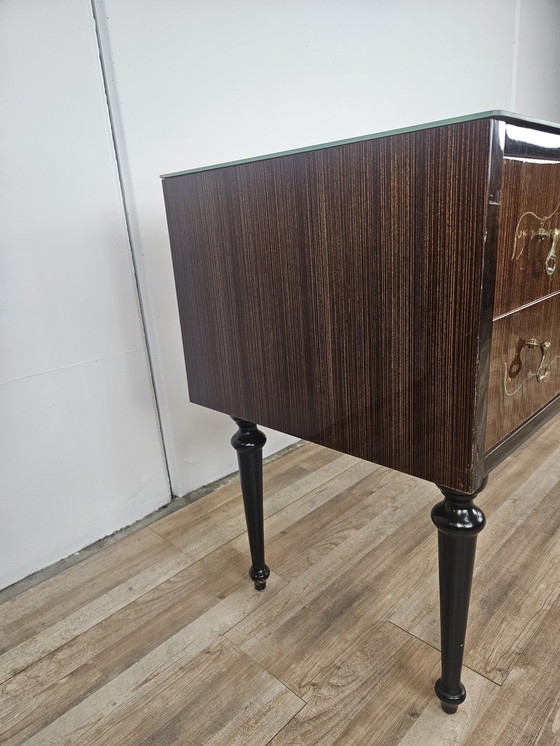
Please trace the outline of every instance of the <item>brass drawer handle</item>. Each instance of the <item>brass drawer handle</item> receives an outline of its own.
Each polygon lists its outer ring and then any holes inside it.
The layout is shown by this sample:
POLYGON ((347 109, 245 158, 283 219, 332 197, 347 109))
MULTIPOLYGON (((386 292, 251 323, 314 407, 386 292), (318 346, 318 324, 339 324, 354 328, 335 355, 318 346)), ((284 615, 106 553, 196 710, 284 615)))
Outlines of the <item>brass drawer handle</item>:
POLYGON ((526 212, 520 217, 515 230, 515 237, 512 255, 511 257, 512 261, 517 261, 523 253, 527 244, 535 238, 541 241, 547 238, 552 240, 552 244, 544 262, 545 271, 548 276, 552 276, 555 272, 557 267, 557 249, 560 238, 560 228, 552 228, 548 229, 544 228, 543 223, 548 220, 552 219, 560 210, 560 203, 551 215, 541 217, 530 211, 526 212), (537 230, 521 229, 521 225, 527 216, 537 219, 541 223, 541 227, 537 230), (518 245, 523 239, 523 243, 520 249, 518 245))
POLYGON ((552 245, 550 250, 545 260, 545 270, 547 275, 551 276, 555 272, 557 264, 557 260, 556 249, 558 242, 560 238, 560 229, 557 228, 551 231, 552 237, 552 245))
POLYGON ((540 346, 541 352, 541 361, 534 375, 539 383, 547 382, 550 377, 550 371, 545 368, 545 363, 546 357, 551 347, 551 342, 545 341, 539 342, 535 339, 531 339, 524 344, 531 349, 535 349, 540 346))
POLYGON ((504 363, 505 370, 504 383, 504 388, 506 395, 511 396, 515 395, 530 379, 535 378, 539 384, 547 382, 550 378, 550 367, 560 359, 560 355, 555 356, 552 360, 547 360, 552 344, 550 341, 540 341, 533 338, 528 340, 521 339, 518 343, 516 357, 509 367, 507 363, 504 363), (513 390, 509 390, 509 385, 521 370, 522 364, 520 355, 521 351, 525 347, 532 349, 540 348, 541 352, 541 359, 536 372, 529 371, 524 380, 513 390))
POLYGON ((558 242, 560 238, 560 229, 558 228, 547 230, 541 227, 535 234, 539 239, 550 238, 552 239, 552 244, 544 263, 546 274, 550 276, 554 274, 557 264, 557 256, 556 251, 558 242))

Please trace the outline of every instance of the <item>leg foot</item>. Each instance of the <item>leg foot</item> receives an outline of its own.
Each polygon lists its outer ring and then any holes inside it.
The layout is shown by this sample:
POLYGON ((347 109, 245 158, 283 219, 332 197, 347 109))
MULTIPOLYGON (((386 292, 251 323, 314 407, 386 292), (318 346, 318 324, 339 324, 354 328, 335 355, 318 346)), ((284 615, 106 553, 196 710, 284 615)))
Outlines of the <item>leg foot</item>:
POLYGON ((474 497, 486 486, 486 479, 478 490, 471 495, 440 487, 445 499, 432 509, 432 519, 438 530, 440 605, 442 673, 434 688, 446 713, 453 714, 466 697, 466 692, 461 680, 461 674, 476 546, 477 535, 483 529, 485 522, 484 514, 473 502, 474 497))
POLYGON ((458 711, 458 706, 456 705, 448 705, 442 702, 441 705, 443 711, 447 714, 454 714, 458 711))
POLYGON ((445 685, 441 678, 435 682, 435 690, 436 694, 440 700, 443 711, 449 714, 456 714, 458 707, 458 705, 463 703, 466 698, 466 691, 464 686, 460 682, 457 692, 451 692, 445 685))
POLYGON ((264 564, 261 569, 257 572, 252 566, 249 571, 249 575, 253 581, 255 586, 255 590, 261 591, 266 588, 266 581, 270 574, 269 568, 264 564))
POLYGON ((233 417, 239 428, 237 432, 231 439, 231 444, 237 450, 240 477, 252 562, 249 574, 257 590, 262 591, 266 586, 266 581, 270 574, 270 570, 265 563, 264 550, 263 486, 262 481, 262 449, 266 441, 266 436, 258 430, 256 424, 233 417))

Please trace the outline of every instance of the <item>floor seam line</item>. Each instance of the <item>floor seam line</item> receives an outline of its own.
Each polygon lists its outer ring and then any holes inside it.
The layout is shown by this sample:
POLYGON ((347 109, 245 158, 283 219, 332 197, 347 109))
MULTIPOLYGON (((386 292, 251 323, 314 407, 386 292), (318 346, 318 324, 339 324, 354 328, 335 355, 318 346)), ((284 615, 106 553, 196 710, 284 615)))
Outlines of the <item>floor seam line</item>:
MULTIPOLYGON (((426 645, 441 654, 441 650, 437 647, 397 624, 390 619, 386 619, 387 622, 411 637, 426 645)), ((483 678, 494 685, 501 688, 502 684, 490 678, 486 675, 467 665, 463 664, 462 668, 470 671, 483 678)))

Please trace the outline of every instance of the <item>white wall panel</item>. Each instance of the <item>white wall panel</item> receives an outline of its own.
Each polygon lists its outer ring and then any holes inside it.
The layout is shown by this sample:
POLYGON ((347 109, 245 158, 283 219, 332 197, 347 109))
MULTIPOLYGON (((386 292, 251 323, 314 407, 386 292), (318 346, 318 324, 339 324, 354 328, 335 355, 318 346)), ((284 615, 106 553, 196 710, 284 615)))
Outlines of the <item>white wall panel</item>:
POLYGON ((143 349, 7 383, 0 386, 0 419, 2 423, 0 446, 5 464, 2 477, 2 519, 0 523, 0 588, 52 563, 142 517, 166 501, 167 493, 162 475, 159 435, 153 424, 152 393, 143 349))
POLYGON ((0 588, 130 523, 166 502, 170 496, 122 205, 90 3, 86 0, 2 0, 0 7, 0 161, 0 422, 0 588))
POLYGON ((560 0, 520 0, 519 29, 515 99, 514 106, 515 110, 533 117, 560 123, 560 0))
POLYGON ((0 334, 4 347, 0 362, 0 382, 144 345, 124 225, 120 194, 99 70, 97 49, 89 4, 86 0, 43 2, 9 0, 0 4, 0 49, 4 60, 1 87, 0 147, 2 151, 0 214, 0 240, 2 259, 0 275, 0 334))

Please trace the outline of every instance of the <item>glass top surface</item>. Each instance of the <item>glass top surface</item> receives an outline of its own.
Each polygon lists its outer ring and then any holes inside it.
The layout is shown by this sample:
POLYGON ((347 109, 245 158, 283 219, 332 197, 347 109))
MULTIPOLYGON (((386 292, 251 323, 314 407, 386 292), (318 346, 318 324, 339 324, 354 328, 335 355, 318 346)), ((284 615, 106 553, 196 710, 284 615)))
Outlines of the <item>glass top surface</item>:
POLYGON ((491 118, 506 120, 513 123, 522 123, 548 127, 560 130, 560 125, 553 123, 502 110, 492 110, 464 116, 429 122, 401 128, 329 142, 250 157, 233 161, 193 168, 161 175, 161 179, 179 176, 184 174, 195 173, 269 159, 331 147, 379 138, 436 127, 480 119, 491 118))

